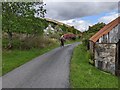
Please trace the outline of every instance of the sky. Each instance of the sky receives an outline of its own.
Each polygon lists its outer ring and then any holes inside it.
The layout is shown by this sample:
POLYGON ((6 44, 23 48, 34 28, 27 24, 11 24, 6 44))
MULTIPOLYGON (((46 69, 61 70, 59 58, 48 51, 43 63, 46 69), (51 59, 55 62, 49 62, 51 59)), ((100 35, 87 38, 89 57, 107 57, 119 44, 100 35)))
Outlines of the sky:
POLYGON ((72 26, 73 26, 80 31, 83 31, 81 32, 88 30, 88 27, 93 25, 99 22, 103 22, 107 24, 111 21, 118 17, 118 2, 66 2, 68 1, 64 2, 63 1, 59 2, 45 2, 46 5, 45 8, 47 11, 47 13, 45 17, 48 18, 56 20, 72 26))

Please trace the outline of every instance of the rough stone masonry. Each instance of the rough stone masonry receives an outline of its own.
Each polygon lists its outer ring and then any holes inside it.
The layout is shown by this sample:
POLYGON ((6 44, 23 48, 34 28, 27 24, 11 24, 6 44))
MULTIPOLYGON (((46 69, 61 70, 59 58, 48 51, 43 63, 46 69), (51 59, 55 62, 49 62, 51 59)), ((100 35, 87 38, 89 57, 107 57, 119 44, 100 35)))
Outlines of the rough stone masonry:
POLYGON ((115 63, 116 49, 116 44, 96 44, 95 49, 95 66, 99 68, 100 69, 104 70, 105 71, 112 72, 110 73, 115 74, 115 63))

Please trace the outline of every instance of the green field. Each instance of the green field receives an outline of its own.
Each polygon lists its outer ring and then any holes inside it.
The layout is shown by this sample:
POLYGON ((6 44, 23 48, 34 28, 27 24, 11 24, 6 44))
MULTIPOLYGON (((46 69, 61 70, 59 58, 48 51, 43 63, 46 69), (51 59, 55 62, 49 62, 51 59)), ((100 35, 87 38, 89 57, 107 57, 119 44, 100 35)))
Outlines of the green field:
POLYGON ((117 77, 105 72, 101 71, 88 63, 89 61, 90 56, 89 52, 88 52, 83 44, 79 45, 79 46, 75 48, 72 59, 71 60, 70 76, 70 83, 72 88, 117 88, 118 86, 118 79, 117 77))
POLYGON ((37 49, 39 48, 27 50, 16 50, 18 49, 14 50, 8 50, 10 51, 7 50, 3 50, 2 57, 2 75, 3 75, 12 70, 22 65, 36 57, 45 53, 49 51, 58 46, 59 45, 53 45, 52 47, 48 47, 40 49, 41 48, 37 49))

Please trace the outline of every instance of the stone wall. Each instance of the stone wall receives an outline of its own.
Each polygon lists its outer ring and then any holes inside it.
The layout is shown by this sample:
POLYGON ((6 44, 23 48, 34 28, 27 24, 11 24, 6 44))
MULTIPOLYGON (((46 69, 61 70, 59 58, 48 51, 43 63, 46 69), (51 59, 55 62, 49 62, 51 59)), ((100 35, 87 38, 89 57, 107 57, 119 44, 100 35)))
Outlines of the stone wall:
POLYGON ((96 67, 105 71, 110 72, 113 74, 115 74, 115 64, 116 50, 116 44, 97 44, 96 42, 95 49, 95 65, 96 67))

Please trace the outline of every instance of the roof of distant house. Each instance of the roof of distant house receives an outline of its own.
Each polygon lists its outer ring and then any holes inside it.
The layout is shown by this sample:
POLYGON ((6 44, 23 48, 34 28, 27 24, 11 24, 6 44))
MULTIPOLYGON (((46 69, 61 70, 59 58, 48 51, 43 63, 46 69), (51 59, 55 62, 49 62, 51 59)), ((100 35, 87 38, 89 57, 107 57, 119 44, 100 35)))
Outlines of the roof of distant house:
POLYGON ((112 21, 106 25, 101 29, 94 35, 88 40, 90 40, 94 42, 95 42, 101 37, 104 35, 108 34, 110 31, 120 23, 120 15, 119 17, 112 21))

